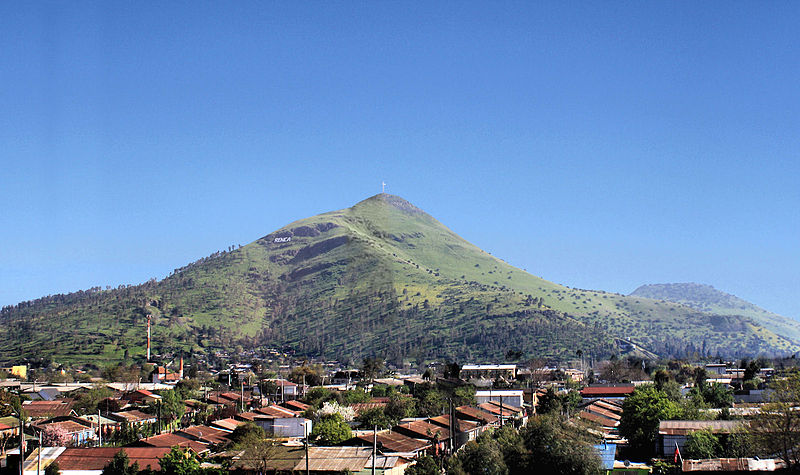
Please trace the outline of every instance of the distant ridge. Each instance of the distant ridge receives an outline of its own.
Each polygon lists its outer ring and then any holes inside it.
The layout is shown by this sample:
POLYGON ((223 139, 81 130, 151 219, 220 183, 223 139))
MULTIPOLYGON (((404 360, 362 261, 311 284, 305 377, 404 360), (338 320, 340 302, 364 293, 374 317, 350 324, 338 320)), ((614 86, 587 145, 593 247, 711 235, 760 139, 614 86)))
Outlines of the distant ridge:
POLYGON ((347 208, 295 221, 245 246, 215 253, 178 269, 163 280, 109 290, 95 289, 47 297, 0 309, 0 359, 6 361, 42 357, 67 362, 141 360, 144 353, 146 316, 152 314, 154 353, 208 353, 268 347, 285 349, 296 354, 355 362, 368 355, 380 355, 394 362, 413 360, 502 361, 510 349, 529 357, 563 360, 573 358, 577 350, 600 359, 636 346, 641 354, 676 355, 727 355, 784 354, 800 350, 795 341, 746 317, 706 312, 668 301, 565 287, 532 275, 497 258, 463 239, 430 215, 399 196, 381 193, 347 208))
POLYGON ((737 315, 747 317, 771 330, 794 340, 800 342, 800 323, 796 320, 771 312, 736 296, 717 289, 710 285, 694 283, 643 284, 629 295, 674 302, 705 312, 723 315, 737 315))

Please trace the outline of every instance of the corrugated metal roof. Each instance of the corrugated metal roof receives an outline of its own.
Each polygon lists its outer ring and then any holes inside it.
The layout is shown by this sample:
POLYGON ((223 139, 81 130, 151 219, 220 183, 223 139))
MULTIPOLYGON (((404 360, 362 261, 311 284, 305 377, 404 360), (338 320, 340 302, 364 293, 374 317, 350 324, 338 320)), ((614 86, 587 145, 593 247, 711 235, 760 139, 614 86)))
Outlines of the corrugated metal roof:
POLYGON ((169 452, 171 448, 141 447, 96 447, 92 448, 66 448, 56 459, 61 471, 72 470, 102 470, 121 449, 128 455, 131 463, 138 462, 140 469, 149 467, 154 470, 160 470, 159 459, 169 452))
MULTIPOLYGON (((382 452, 397 453, 414 453, 424 449, 431 445, 428 441, 413 438, 397 432, 389 431, 377 433, 377 441, 382 452)), ((357 438, 363 445, 372 446, 373 442, 373 434, 365 434, 357 437, 357 438)))
POLYGON ((670 435, 687 435, 691 432, 708 429, 715 433, 730 433, 748 424, 746 421, 736 420, 668 420, 666 421, 661 421, 659 425, 659 434, 670 435))

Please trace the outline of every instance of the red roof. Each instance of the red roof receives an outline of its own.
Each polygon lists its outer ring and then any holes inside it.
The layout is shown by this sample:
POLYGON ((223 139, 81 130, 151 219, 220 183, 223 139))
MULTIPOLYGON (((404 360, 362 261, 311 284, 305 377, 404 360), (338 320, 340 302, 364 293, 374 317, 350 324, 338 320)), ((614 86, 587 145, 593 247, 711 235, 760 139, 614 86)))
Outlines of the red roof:
POLYGON ((204 426, 191 426, 176 432, 179 434, 184 435, 192 439, 214 444, 227 443, 231 441, 226 437, 229 433, 225 431, 211 427, 202 425, 204 426))
POLYGON ((28 417, 33 418, 56 417, 69 415, 74 402, 72 398, 65 398, 52 401, 34 401, 23 403, 22 407, 28 417))
MULTIPOLYGON (((382 450, 389 452, 413 453, 430 447, 430 442, 414 438, 395 432, 379 432, 377 435, 377 443, 382 450)), ((357 437, 357 441, 360 445, 371 446, 373 443, 373 434, 366 434, 357 437)))
POLYGON ((283 405, 282 406, 295 411, 302 412, 308 410, 311 406, 296 400, 290 400, 280 404, 283 405))
POLYGON ((102 470, 120 450, 125 451, 131 463, 135 462, 139 464, 140 470, 149 467, 153 470, 160 470, 160 465, 158 460, 171 450, 166 447, 94 447, 92 448, 67 448, 57 457, 56 461, 62 471, 71 470, 102 470))
POLYGON ((285 418, 290 417, 297 417, 298 413, 294 411, 275 405, 263 407, 261 408, 255 409, 255 413, 262 415, 285 418))
POLYGON ((138 410, 131 410, 125 411, 112 413, 112 415, 121 418, 125 419, 128 423, 136 423, 146 421, 151 421, 158 418, 156 415, 148 414, 138 410))
POLYGON ((586 387, 580 391, 582 396, 587 397, 612 396, 625 396, 633 393, 635 386, 589 386, 591 387, 586 387))
POLYGON ((427 421, 414 421, 412 422, 397 425, 393 430, 402 434, 415 438, 433 440, 435 437, 442 441, 449 438, 450 434, 448 429, 431 423, 427 421))
POLYGON ((164 447, 169 448, 175 446, 186 448, 191 448, 194 452, 199 453, 209 450, 206 444, 175 433, 166 433, 139 440, 139 444, 155 447, 164 447))

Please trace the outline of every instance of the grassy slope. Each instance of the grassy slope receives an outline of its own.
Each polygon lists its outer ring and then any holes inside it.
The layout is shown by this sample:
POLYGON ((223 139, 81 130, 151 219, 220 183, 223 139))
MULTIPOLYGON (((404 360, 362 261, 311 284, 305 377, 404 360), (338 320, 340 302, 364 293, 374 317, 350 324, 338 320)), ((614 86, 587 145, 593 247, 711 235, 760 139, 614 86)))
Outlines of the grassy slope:
POLYGON ((5 359, 21 354, 49 354, 76 361, 95 355, 107 359, 118 359, 126 349, 133 355, 144 353, 144 314, 154 314, 154 342, 163 350, 259 344, 294 347, 299 352, 354 359, 373 353, 401 356, 499 359, 508 347, 555 358, 570 356, 580 346, 586 353, 609 354, 614 337, 627 337, 661 354, 704 346, 710 351, 756 353, 764 351, 796 351, 796 345, 740 317, 713 316, 673 303, 601 292, 570 289, 523 272, 473 246, 408 202, 390 195, 378 195, 349 208, 300 220, 239 249, 213 255, 177 271, 165 280, 128 288, 68 295, 4 311, 0 319, 0 353, 5 359), (530 304, 530 297, 544 298, 544 308, 530 304), (274 243, 275 237, 292 237, 290 242, 274 243))
POLYGON ((774 332, 785 336, 800 343, 800 322, 771 312, 736 296, 720 291, 709 285, 690 283, 677 283, 675 284, 659 284, 645 285, 636 289, 631 295, 674 302, 705 312, 723 315, 738 315, 748 318, 774 332))

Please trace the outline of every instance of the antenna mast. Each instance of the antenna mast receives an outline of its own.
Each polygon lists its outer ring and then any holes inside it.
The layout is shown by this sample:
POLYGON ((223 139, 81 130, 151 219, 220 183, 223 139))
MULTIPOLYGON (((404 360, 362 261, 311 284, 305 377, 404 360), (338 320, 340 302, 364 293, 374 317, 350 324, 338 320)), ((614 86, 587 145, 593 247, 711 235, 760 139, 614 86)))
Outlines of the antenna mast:
POLYGON ((150 362, 151 352, 151 316, 149 313, 147 316, 147 340, 146 361, 150 362))
POLYGON ((382 193, 385 193, 385 190, 386 184, 383 180, 382 182, 382 193))

